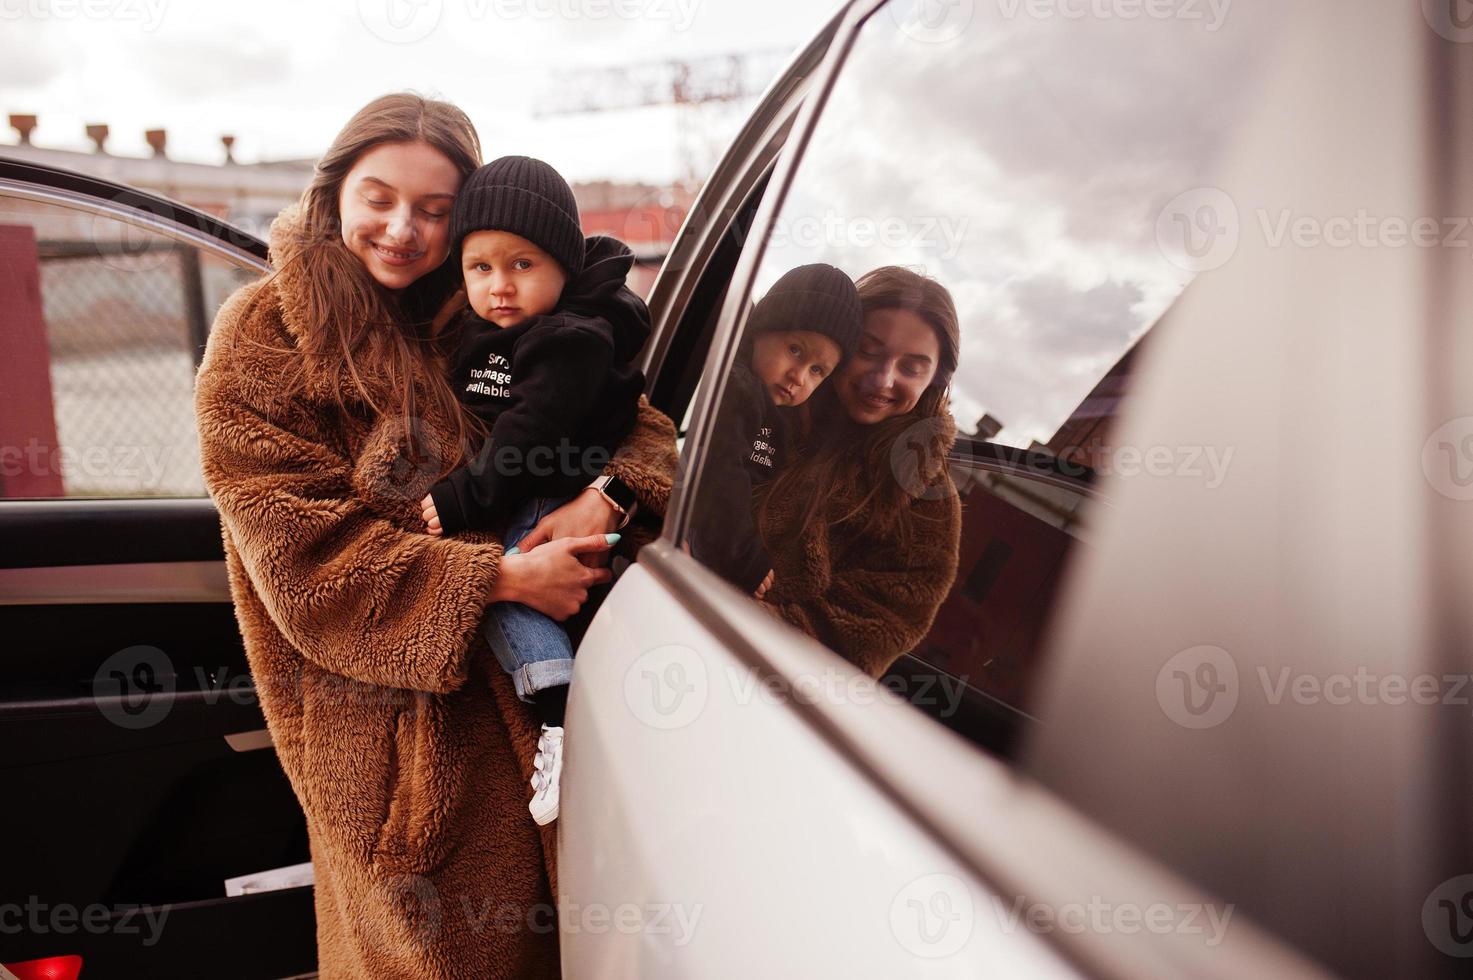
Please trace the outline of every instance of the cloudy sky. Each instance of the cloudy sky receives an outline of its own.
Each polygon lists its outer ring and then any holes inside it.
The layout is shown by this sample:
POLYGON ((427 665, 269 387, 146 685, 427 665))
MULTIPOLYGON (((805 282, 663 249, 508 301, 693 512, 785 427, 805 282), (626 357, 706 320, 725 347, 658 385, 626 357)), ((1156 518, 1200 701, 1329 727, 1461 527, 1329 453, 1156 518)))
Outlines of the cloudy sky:
MULTIPOLYGON (((538 99, 569 86, 569 73, 590 68, 744 52, 767 53, 761 64, 772 65, 806 41, 836 7, 835 0, 314 0, 256 0, 248 5, 202 0, 0 0, 0 114, 36 113, 42 121, 33 138, 37 145, 89 149, 83 125, 102 121, 111 125, 110 151, 145 156, 144 129, 167 127, 171 157, 217 163, 222 132, 237 135, 236 154, 243 161, 316 156, 355 109, 386 91, 410 89, 450 99, 467 111, 480 130, 487 158, 511 151, 543 156, 573 179, 638 179, 662 182, 681 175, 676 110, 650 109, 537 119, 532 111, 538 99)), ((707 110, 689 126, 698 149, 710 154, 740 122, 746 107, 707 110)), ((0 143, 16 138, 7 126, 0 143)))
POLYGON ((1017 447, 1048 440, 1117 360, 1152 326, 1193 277, 1158 244, 1158 220, 1174 197, 1213 184, 1247 112, 1263 98, 1258 91, 1273 57, 1277 20, 1237 6, 1217 30, 1185 17, 1158 21, 1008 17, 1006 4, 978 4, 966 31, 920 43, 906 24, 878 16, 865 25, 800 167, 757 279, 759 294, 786 270, 809 261, 831 262, 855 277, 880 265, 899 264, 936 277, 954 296, 962 326, 962 359, 953 387, 953 411, 964 430, 988 411, 1005 425, 997 440, 1017 447))

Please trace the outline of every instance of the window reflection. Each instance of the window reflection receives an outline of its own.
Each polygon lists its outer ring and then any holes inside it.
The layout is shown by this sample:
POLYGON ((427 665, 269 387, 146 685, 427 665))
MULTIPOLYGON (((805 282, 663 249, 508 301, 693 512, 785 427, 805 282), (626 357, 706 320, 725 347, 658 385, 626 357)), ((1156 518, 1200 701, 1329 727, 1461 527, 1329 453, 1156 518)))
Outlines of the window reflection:
MULTIPOLYGON (((967 701, 948 722, 1002 751, 1028 716, 1029 688, 1070 556, 1088 537, 1089 512, 1118 450, 1115 425, 1152 332, 1197 273, 1159 240, 1161 216, 1171 203, 1209 184, 1271 51, 1261 17, 1240 16, 1208 25, 1183 19, 1064 19, 1008 15, 1005 5, 979 5, 964 29, 919 37, 904 17, 876 14, 864 26, 822 112, 766 244, 734 374, 746 371, 763 304, 795 271, 823 264, 853 277, 862 310, 861 335, 830 376, 781 416, 781 454, 739 488, 720 477, 715 444, 698 488, 693 551, 782 617, 874 676, 943 676, 964 681, 967 701), (719 568, 719 532, 749 534, 772 578, 719 568)), ((735 376, 718 412, 718 425, 740 415, 735 376)))

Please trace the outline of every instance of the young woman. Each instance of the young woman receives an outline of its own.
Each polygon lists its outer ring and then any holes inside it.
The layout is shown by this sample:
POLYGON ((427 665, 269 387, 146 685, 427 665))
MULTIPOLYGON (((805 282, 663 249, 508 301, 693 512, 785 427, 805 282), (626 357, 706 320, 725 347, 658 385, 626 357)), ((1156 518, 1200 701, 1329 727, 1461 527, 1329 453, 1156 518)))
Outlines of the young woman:
MULTIPOLYGON (((197 380, 196 406, 205 479, 220 512, 233 599, 259 696, 279 757, 306 814, 314 868, 321 977, 517 977, 558 975, 552 830, 542 836, 526 810, 537 728, 476 629, 488 602, 514 600, 566 619, 610 573, 600 566, 619 516, 598 490, 589 490, 544 519, 516 556, 487 534, 442 538, 425 534, 419 506, 429 487, 463 460, 468 424, 450 387, 435 327, 459 276, 446 266, 449 207, 464 177, 479 165, 479 142, 467 116, 452 106, 406 94, 381 97, 353 117, 323 157, 299 207, 284 211, 271 228, 274 274, 235 293, 218 314, 197 380)), ((641 521, 662 516, 675 466, 674 427, 643 400, 636 428, 606 471, 635 491, 641 521)))
POLYGON ((762 600, 772 612, 818 639, 876 679, 925 636, 957 573, 961 524, 959 498, 944 464, 957 430, 946 406, 948 387, 959 360, 959 321, 950 293, 936 281, 892 265, 866 273, 856 284, 864 316, 858 349, 814 397, 812 433, 795 463, 757 491, 757 522, 773 563, 773 583, 762 600))

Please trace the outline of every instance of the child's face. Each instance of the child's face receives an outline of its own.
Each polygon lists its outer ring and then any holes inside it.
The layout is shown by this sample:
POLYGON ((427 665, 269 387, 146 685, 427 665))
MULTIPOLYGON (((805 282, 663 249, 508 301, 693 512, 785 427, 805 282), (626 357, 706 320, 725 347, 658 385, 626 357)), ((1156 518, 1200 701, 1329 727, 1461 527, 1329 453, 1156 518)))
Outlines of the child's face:
POLYGON ((776 330, 762 332, 754 340, 751 366, 775 407, 793 407, 802 404, 833 371, 841 359, 841 350, 833 339, 817 332, 800 330, 776 330))
POLYGON ((537 245, 522 237, 502 230, 482 230, 467 235, 462 242, 462 270, 468 300, 478 315, 501 328, 513 327, 535 316, 551 312, 556 306, 566 281, 566 276, 560 264, 537 245))

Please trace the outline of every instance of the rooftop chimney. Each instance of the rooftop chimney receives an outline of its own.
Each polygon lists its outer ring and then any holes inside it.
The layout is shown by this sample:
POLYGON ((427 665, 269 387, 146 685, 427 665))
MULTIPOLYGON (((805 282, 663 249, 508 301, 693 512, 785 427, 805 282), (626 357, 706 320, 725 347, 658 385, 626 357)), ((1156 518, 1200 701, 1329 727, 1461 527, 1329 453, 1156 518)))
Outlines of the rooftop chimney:
POLYGON ((236 138, 232 135, 221 135, 221 141, 225 149, 226 156, 225 161, 226 164, 232 164, 236 162, 233 156, 233 147, 236 138))
POLYGON ((100 153, 106 153, 105 144, 109 135, 109 127, 105 124, 90 124, 86 126, 86 133, 95 145, 95 152, 100 153))
POLYGON ((145 139, 152 148, 154 157, 163 159, 166 155, 165 151, 166 143, 166 129, 154 129, 145 131, 145 139))
POLYGON ((984 440, 992 440, 1004 427, 1003 423, 988 412, 978 420, 976 426, 976 435, 984 440))
POLYGON ((38 123, 38 116, 30 114, 10 114, 9 119, 9 125, 19 133, 21 145, 31 145, 31 133, 38 123))

